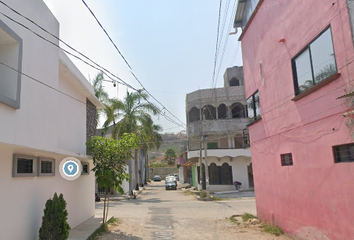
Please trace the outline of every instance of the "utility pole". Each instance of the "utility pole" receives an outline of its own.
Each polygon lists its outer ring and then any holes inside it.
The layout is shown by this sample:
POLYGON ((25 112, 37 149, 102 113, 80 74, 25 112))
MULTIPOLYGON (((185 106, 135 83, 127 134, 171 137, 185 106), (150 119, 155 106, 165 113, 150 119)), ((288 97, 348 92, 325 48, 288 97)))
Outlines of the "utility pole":
POLYGON ((202 175, 203 177, 202 172, 203 174, 202 167, 202 119, 200 122, 200 133, 199 150, 199 161, 200 171, 200 175, 198 189, 201 193, 203 189, 202 188, 202 178, 203 180, 202 175))
POLYGON ((203 135, 204 148, 205 166, 206 183, 206 198, 210 198, 209 183, 209 174, 208 170, 207 153, 207 146, 206 135, 203 135))

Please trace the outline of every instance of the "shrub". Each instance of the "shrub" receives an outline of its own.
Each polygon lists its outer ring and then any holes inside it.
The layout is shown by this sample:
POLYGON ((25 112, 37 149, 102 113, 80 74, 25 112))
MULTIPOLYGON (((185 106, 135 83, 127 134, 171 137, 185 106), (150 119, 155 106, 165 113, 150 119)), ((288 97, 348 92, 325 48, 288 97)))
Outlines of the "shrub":
POLYGON ((39 231, 39 240, 64 240, 68 239, 69 235, 70 226, 67 222, 68 214, 66 207, 67 204, 63 197, 63 193, 58 197, 56 192, 52 199, 47 200, 44 211, 44 215, 42 219, 42 225, 39 231))

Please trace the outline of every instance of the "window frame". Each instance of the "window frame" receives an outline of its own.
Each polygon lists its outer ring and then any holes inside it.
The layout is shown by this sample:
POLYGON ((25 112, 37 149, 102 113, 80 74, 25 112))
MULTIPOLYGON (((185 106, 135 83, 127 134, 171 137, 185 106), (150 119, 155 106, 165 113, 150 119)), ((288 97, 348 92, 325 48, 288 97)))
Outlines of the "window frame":
POLYGON ((81 162, 82 168, 81 176, 82 175, 89 175, 90 169, 89 171, 89 166, 90 166, 89 162, 81 162), (87 166, 87 172, 84 172, 84 166, 87 166))
POLYGON ((349 144, 344 144, 332 146, 333 155, 334 161, 334 163, 354 163, 354 154, 353 155, 351 159, 353 159, 352 161, 338 161, 336 155, 336 149, 335 149, 336 147, 347 146, 353 146, 354 148, 354 143, 347 143, 349 144))
POLYGON ((17 67, 18 71, 17 76, 17 85, 16 100, 10 98, 0 93, 0 103, 2 103, 8 106, 17 109, 21 108, 20 107, 21 87, 21 76, 22 66, 23 46, 23 40, 8 26, 2 21, 0 19, 0 28, 5 32, 11 37, 17 41, 18 47, 18 60, 17 67))
POLYGON ((303 48, 291 59, 291 63, 293 79, 293 83, 295 96, 295 100, 301 99, 302 95, 306 96, 316 90, 322 87, 323 86, 327 85, 326 82, 331 82, 339 77, 340 76, 334 77, 338 74, 338 70, 335 51, 333 41, 333 37, 331 25, 329 25, 323 30, 310 42, 303 48), (330 34, 333 52, 334 60, 335 67, 336 71, 330 75, 320 81, 316 83, 314 74, 313 59, 313 54, 311 50, 311 45, 323 35, 323 34, 330 29, 330 34), (310 52, 309 53, 309 57, 313 86, 312 86, 305 90, 301 92, 300 89, 298 81, 296 63, 296 59, 297 59, 306 51, 310 52))
POLYGON ((13 164, 12 177, 33 177, 37 176, 37 165, 38 161, 37 157, 29 155, 17 154, 13 154, 13 164), (18 160, 20 159, 31 159, 32 161, 32 173, 18 173, 18 160))
POLYGON ((51 158, 49 158, 39 157, 38 160, 38 176, 55 176, 55 159, 51 158), (41 172, 42 168, 42 161, 51 162, 52 164, 52 168, 51 166, 52 172, 50 173, 43 173, 41 172))
POLYGON ((280 154, 281 164, 281 166, 293 166, 294 164, 293 160, 292 153, 283 153, 285 154, 280 154), (288 156, 289 158, 290 156, 290 161, 291 161, 290 163, 286 162, 284 158, 288 156))
POLYGON ((247 107, 247 117, 253 121, 250 123, 253 123, 257 121, 262 118, 261 115, 260 99, 259 92, 257 89, 250 97, 246 99, 247 107), (249 110, 248 101, 249 99, 253 99, 252 100, 254 106, 253 111, 254 116, 253 117, 249 117, 249 110), (256 94, 258 94, 258 100, 259 110, 259 114, 257 114, 257 108, 256 94))

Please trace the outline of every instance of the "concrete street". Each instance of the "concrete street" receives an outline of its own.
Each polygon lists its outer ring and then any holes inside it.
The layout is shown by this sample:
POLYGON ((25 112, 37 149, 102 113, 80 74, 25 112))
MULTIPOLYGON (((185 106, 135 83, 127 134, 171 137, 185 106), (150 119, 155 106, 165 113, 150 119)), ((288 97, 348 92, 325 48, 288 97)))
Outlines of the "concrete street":
MULTIPOLYGON (((120 219, 120 223, 114 228, 112 233, 107 235, 102 238, 103 240, 124 239, 220 239, 273 239, 275 236, 252 229, 244 229, 226 219, 234 215, 246 213, 250 213, 256 215, 255 198, 249 198, 233 199, 218 201, 199 201, 192 195, 184 195, 182 190, 165 190, 164 181, 160 182, 152 182, 138 195, 137 199, 131 199, 118 197, 111 202, 110 206, 109 215, 120 219)), ((96 216, 102 216, 102 212, 103 202, 96 203, 96 216)), ((276 238, 279 239, 289 239, 284 236, 276 238)))

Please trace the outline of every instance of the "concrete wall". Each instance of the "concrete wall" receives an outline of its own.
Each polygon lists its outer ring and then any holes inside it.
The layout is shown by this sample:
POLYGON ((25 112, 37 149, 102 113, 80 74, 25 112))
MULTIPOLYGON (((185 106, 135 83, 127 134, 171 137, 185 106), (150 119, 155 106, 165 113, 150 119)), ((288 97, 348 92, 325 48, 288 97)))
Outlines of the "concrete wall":
MULTIPOLYGON (((0 223, 1 239, 38 239, 38 232, 42 222, 43 211, 47 200, 53 197, 55 192, 63 194, 64 198, 67 202, 68 218, 69 225, 73 228, 91 217, 95 215, 94 190, 94 174, 90 171, 89 175, 83 175, 74 181, 68 181, 61 177, 59 170, 60 161, 66 156, 56 155, 46 153, 36 150, 0 143, 0 161, 1 165, 0 172, 0 189, 2 193, 2 204, 0 204, 0 211, 2 215, 0 218, 0 223), (13 155, 15 153, 53 158, 55 159, 55 176, 45 177, 12 177, 12 169, 13 155)), ((83 160, 90 163, 90 170, 93 168, 92 161, 83 160)))
MULTIPOLYGON (((0 114, 1 118, 0 131, 0 190, 3 194, 3 200, 0 209, 2 216, 0 220, 1 239, 37 239, 45 202, 53 196, 55 192, 64 194, 69 214, 68 224, 73 228, 94 215, 95 206, 94 199, 94 176, 91 171, 86 175, 80 176, 76 181, 68 181, 62 178, 58 171, 61 160, 69 156, 73 156, 90 164, 90 171, 92 167, 92 162, 86 154, 86 101, 87 97, 96 107, 100 105, 93 94, 93 88, 72 63, 58 48, 36 36, 32 33, 1 15, 0 19, 22 39, 23 44, 22 67, 21 71, 37 80, 21 75, 21 89, 20 108, 16 109, 0 103, 0 114), (38 157, 55 158, 55 176, 47 177, 12 177, 13 154, 25 154, 38 157)), ((4 2, 55 35, 59 36, 59 24, 42 0, 6 0, 4 2)), ((35 30, 41 35, 57 44, 58 40, 42 32, 1 4, 0 11, 35 30)))
POLYGON ((352 143, 351 132, 346 125, 346 120, 342 115, 349 107, 345 99, 337 100, 335 99, 351 89, 354 69, 353 63, 354 57, 351 27, 345 0, 333 1, 328 0, 284 1, 271 5, 272 0, 265 0, 250 25, 241 38, 245 78, 246 98, 259 90, 262 119, 249 127, 250 134, 257 209, 258 217, 281 227, 284 231, 301 239, 353 239, 354 229, 352 225, 354 221, 354 191, 351 184, 354 180, 354 163, 334 163, 332 146, 352 143), (329 25, 331 26, 334 49, 338 71, 341 75, 338 79, 297 101, 292 101, 295 95, 294 91, 291 59, 297 54, 329 25), (281 167, 280 154, 292 153, 293 166, 281 167), (263 85, 260 74, 260 61, 263 61, 263 85), (278 41, 285 38, 285 42, 278 41))

